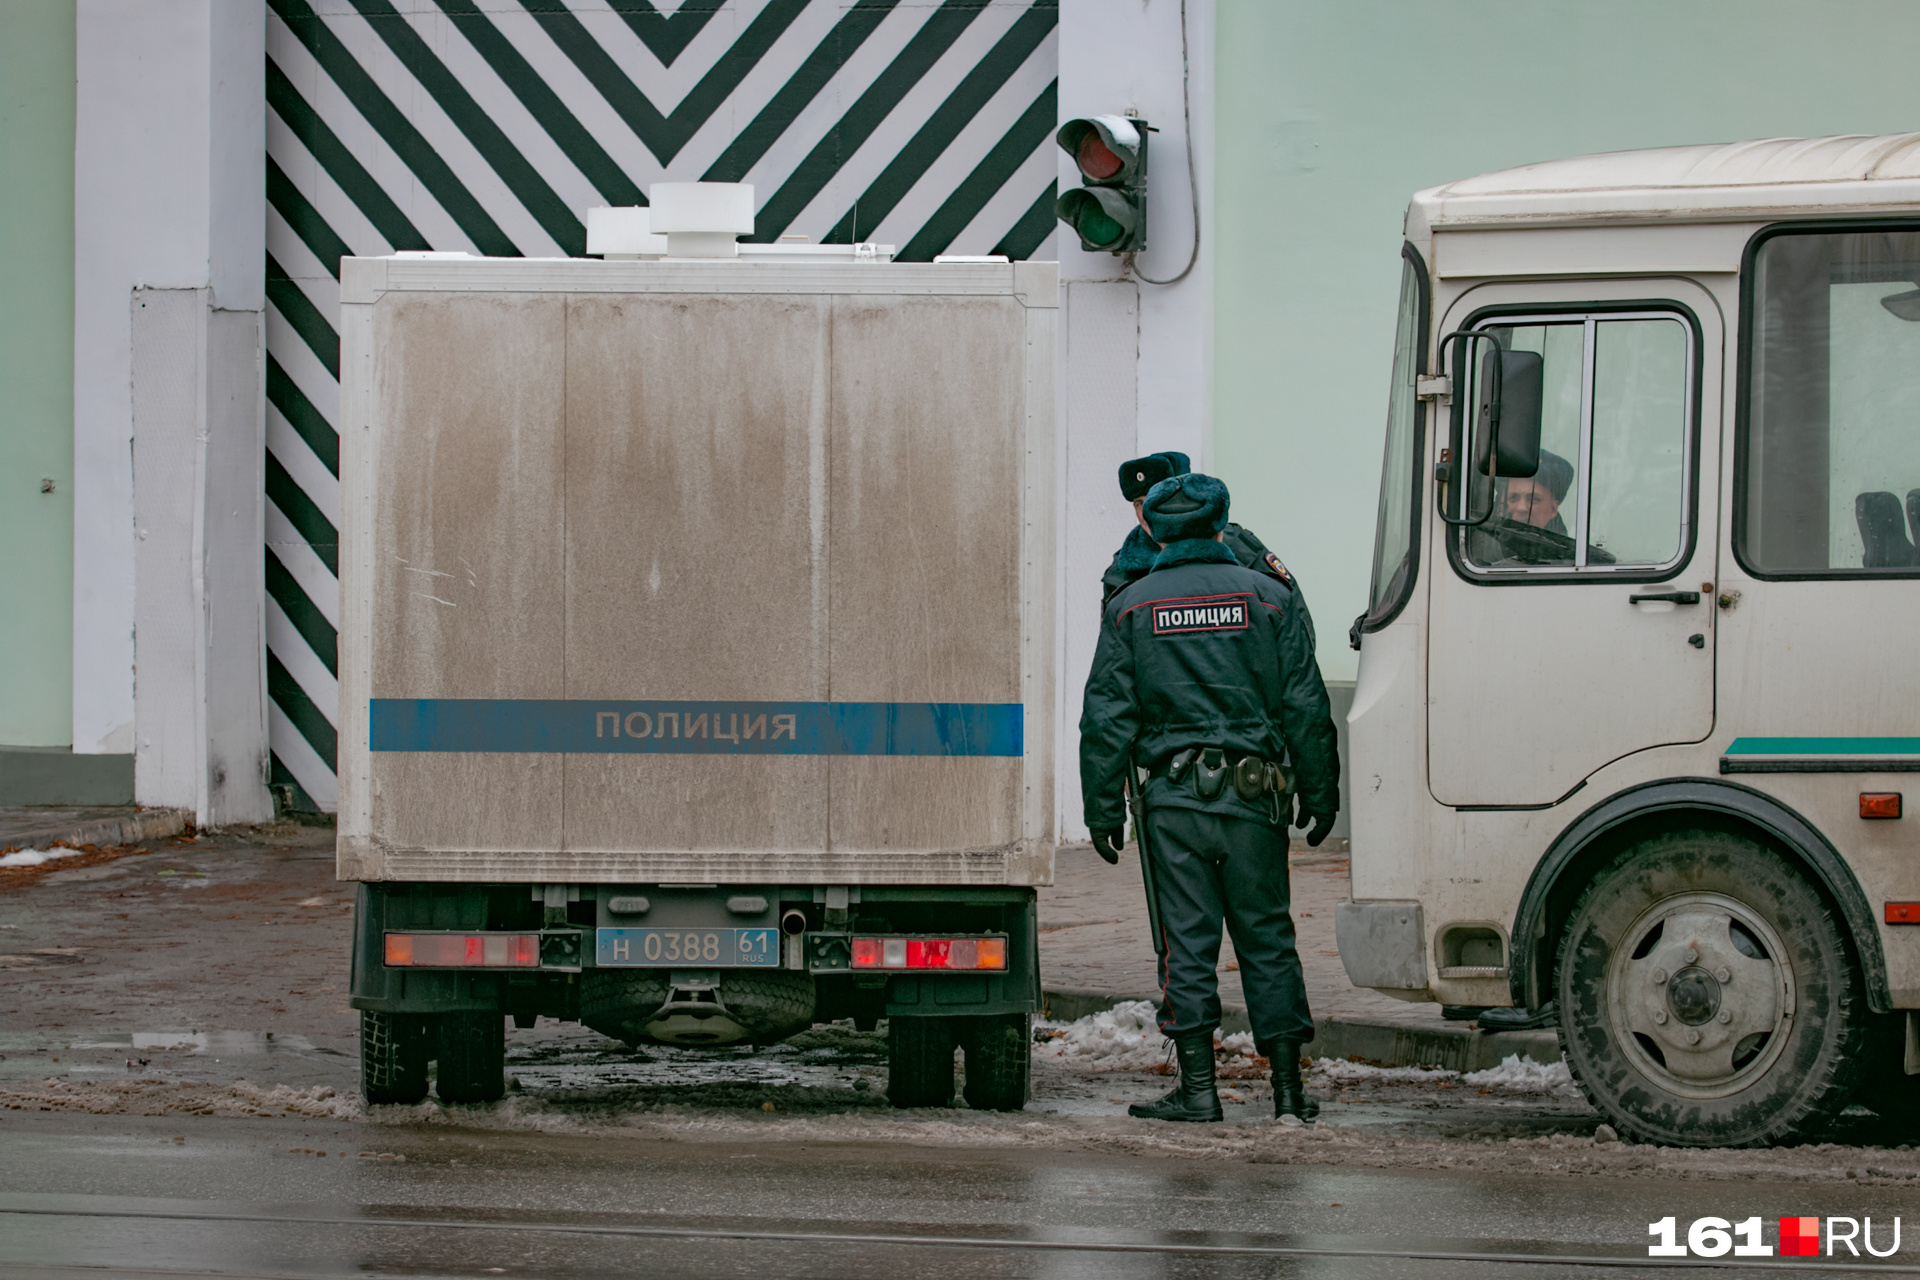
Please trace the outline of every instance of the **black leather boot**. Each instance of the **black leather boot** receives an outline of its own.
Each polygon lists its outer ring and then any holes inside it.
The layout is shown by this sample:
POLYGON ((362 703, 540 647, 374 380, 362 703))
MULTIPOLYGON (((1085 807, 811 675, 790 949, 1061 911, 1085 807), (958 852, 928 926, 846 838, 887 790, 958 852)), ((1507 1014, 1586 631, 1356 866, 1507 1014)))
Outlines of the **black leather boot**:
POLYGON ((1292 1042, 1279 1041, 1256 1044, 1257 1052, 1269 1059, 1274 1099, 1276 1120, 1289 1115, 1304 1123, 1312 1121, 1319 1113, 1318 1103, 1306 1093, 1300 1070, 1300 1045, 1292 1042))
POLYGON ((1216 1090, 1213 1033, 1212 1028, 1200 1031, 1178 1033, 1173 1036, 1180 1072, 1179 1084, 1170 1092, 1156 1102, 1130 1105, 1128 1112, 1133 1117, 1186 1122, 1220 1122, 1224 1117, 1216 1090))

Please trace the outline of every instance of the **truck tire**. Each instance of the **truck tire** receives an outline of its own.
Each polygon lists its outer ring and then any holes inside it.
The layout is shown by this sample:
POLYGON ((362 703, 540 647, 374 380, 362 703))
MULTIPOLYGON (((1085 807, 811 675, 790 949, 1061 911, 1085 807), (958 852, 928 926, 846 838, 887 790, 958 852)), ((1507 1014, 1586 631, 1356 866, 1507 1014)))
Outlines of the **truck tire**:
POLYGON ((723 970, 719 994, 729 1013, 742 1025, 749 1029, 756 1043, 767 1044, 779 1041, 812 1025, 816 999, 815 985, 810 973, 789 970, 755 971, 749 970, 723 970))
POLYGON ((973 1110, 1022 1111, 1030 1094, 1032 1036, 1028 1014, 1007 1014, 968 1018, 961 1030, 961 1041, 965 1057, 965 1080, 963 1096, 973 1110))
POLYGON ((633 968, 629 969, 590 969, 581 975, 579 1002, 580 1020, 587 1028, 630 1045, 642 1044, 647 1038, 643 1029, 646 1022, 669 996, 669 973, 660 969, 633 968))
POLYGON ((1560 1049, 1584 1094, 1624 1135, 1643 1142, 1681 1146, 1768 1146, 1808 1139, 1824 1130, 1851 1100, 1864 1069, 1870 1028, 1862 984, 1843 930, 1818 891, 1784 856, 1755 841, 1718 830, 1679 830, 1656 836, 1623 852, 1585 889, 1562 939, 1557 980, 1560 1049))
POLYGON ((437 1092, 442 1101, 453 1103, 492 1102, 504 1095, 504 1016, 497 1012, 463 1012, 445 1013, 439 1018, 437 1092))
POLYGON ((368 1104, 416 1104, 425 1098, 428 1091, 428 1031, 425 1015, 360 1011, 360 1040, 362 1093, 368 1104))
POLYGON ((949 1019, 934 1017, 890 1018, 888 1034, 889 1077, 887 1095, 893 1106, 900 1108, 945 1107, 951 1104, 954 1093, 954 1043, 952 1023, 949 1019))

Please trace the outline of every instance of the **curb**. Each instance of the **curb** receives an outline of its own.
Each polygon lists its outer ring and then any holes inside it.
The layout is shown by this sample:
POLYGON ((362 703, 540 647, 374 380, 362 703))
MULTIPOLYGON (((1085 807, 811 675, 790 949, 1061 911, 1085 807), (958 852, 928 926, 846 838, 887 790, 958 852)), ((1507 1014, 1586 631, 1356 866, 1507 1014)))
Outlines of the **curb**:
POLYGON ((107 846, 129 844, 166 837, 188 830, 192 824, 192 813, 181 809, 152 808, 135 811, 123 816, 54 824, 38 828, 8 829, 0 833, 0 842, 19 845, 24 848, 43 847, 59 841, 75 846, 89 844, 107 846))
MULTIPOLYGON (((1420 1028, 1382 1021, 1332 1017, 1315 1020, 1316 1035, 1310 1052, 1313 1057, 1354 1058, 1384 1066, 1417 1066, 1469 1072, 1496 1067, 1507 1057, 1515 1054, 1547 1065, 1562 1060, 1555 1031, 1481 1033, 1462 1024, 1420 1028)), ((1086 991, 1048 990, 1043 992, 1044 1015, 1056 1021, 1069 1021, 1108 1010, 1116 1004, 1133 1000, 1157 1001, 1157 995, 1131 995, 1086 991)), ((1251 1029, 1244 1006, 1223 1004, 1221 1030, 1224 1035, 1251 1029)))

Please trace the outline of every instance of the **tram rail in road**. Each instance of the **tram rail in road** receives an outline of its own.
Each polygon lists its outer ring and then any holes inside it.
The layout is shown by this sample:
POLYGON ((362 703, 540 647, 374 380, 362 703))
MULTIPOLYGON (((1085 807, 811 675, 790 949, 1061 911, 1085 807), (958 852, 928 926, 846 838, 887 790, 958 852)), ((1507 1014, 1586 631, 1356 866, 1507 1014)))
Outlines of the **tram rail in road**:
MULTIPOLYGON (((914 1224, 889 1232, 823 1231, 765 1225, 722 1226, 684 1222, 633 1223, 435 1216, 402 1213, 376 1206, 360 1212, 254 1212, 206 1207, 174 1209, 20 1205, 0 1196, 0 1217, 242 1224, 283 1227, 525 1234, 666 1241, 685 1240, 763 1244, 835 1245, 869 1249, 954 1249, 1036 1253, 1175 1255, 1198 1258, 1335 1259, 1478 1264, 1518 1267, 1584 1267, 1637 1270, 1682 1268, 1753 1271, 1753 1259, 1652 1259, 1627 1253, 1574 1252, 1542 1241, 1465 1240, 1369 1245, 1356 1238, 1300 1237, 1204 1232, 1154 1232, 1127 1238, 1083 1228, 1044 1228, 1019 1234, 960 1234, 939 1227, 914 1224)), ((1772 1259, 1763 1264, 1768 1270, 1920 1275, 1920 1265, 1819 1258, 1803 1261, 1772 1259)), ((218 1271, 173 1273, 232 1275, 224 1267, 218 1271)))

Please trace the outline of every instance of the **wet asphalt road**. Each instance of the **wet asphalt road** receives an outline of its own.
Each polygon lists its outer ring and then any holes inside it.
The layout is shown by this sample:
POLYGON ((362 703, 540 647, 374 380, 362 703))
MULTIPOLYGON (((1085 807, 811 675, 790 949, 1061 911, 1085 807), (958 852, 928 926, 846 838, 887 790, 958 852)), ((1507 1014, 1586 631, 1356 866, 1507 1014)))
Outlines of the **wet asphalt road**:
MULTIPOLYGON (((1445 1277, 1646 1275, 1646 1223, 1663 1216, 1767 1217, 1786 1213, 1872 1215, 1883 1224, 1915 1207, 1908 1189, 1642 1179, 1607 1181, 1191 1162, 1044 1151, 974 1151, 886 1145, 672 1141, 414 1128, 377 1130, 340 1122, 196 1119, 11 1113, 0 1131, 0 1269, 6 1276, 601 1276, 606 1275, 924 1277, 1235 1276, 1445 1277)), ((1713 1269, 1716 1275, 1763 1274, 1790 1265, 1781 1260, 1713 1269)), ((1911 1248, 1870 1270, 1920 1274, 1911 1248)))

